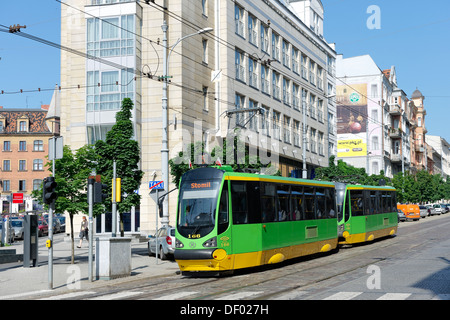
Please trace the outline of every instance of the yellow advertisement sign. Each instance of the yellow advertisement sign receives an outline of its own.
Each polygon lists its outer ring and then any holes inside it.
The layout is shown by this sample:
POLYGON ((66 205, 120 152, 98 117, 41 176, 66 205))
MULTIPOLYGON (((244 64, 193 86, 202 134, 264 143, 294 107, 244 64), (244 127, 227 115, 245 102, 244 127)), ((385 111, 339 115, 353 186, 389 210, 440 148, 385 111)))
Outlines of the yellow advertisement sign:
POLYGON ((360 139, 353 139, 351 140, 342 140, 338 141, 338 157, 350 157, 363 156, 367 156, 367 144, 362 141, 364 140, 360 139))

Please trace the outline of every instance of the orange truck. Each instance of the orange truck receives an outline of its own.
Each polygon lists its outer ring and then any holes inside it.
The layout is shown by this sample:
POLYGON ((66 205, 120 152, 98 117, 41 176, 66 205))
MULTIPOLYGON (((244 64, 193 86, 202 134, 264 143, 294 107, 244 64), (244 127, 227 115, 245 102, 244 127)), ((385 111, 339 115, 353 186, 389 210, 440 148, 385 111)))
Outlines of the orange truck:
POLYGON ((397 208, 403 211, 404 214, 407 219, 411 219, 414 221, 416 221, 420 219, 420 209, 418 205, 412 204, 397 204, 397 208))

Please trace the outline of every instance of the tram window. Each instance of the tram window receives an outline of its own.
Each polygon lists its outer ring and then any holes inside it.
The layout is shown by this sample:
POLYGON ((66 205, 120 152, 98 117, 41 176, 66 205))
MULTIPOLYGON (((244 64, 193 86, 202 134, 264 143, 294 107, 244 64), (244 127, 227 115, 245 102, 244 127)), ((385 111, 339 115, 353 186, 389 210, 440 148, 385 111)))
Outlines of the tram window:
POLYGON ((388 213, 391 212, 391 193, 387 191, 383 192, 383 211, 384 213, 388 213))
POLYGON ((335 194, 335 190, 332 188, 326 188, 325 190, 326 208, 326 212, 327 218, 336 218, 336 207, 335 194))
POLYGON ((246 223, 260 223, 261 221, 261 212, 260 189, 260 183, 258 182, 247 182, 247 186, 248 218, 248 222, 246 223))
POLYGON ((311 220, 316 219, 315 212, 315 192, 314 187, 304 187, 304 198, 305 204, 304 202, 305 215, 305 219, 307 220, 311 220))
POLYGON ((371 209, 370 200, 371 202, 370 195, 370 191, 368 190, 364 190, 363 193, 364 197, 364 201, 365 215, 369 215, 372 214, 371 209))
POLYGON ((370 214, 374 214, 377 213, 377 199, 376 192, 374 191, 369 191, 369 200, 370 198, 369 205, 370 206, 369 208, 370 214))
POLYGON ((350 201, 350 192, 347 192, 345 207, 345 222, 347 222, 349 220, 350 216, 350 206, 351 208, 350 201))
POLYGON ((291 215, 291 219, 297 221, 304 220, 303 199, 303 187, 299 186, 292 186, 291 191, 291 206, 292 210, 291 215))
POLYGON ((277 185, 278 208, 278 221, 287 221, 291 220, 289 207, 290 187, 287 185, 277 185))
POLYGON ((247 186, 245 182, 239 182, 231 181, 232 204, 232 208, 233 224, 243 224, 247 223, 247 214, 248 210, 247 203, 247 196, 246 194, 247 190, 247 186))
POLYGON ((364 212, 363 195, 362 191, 352 191, 350 192, 351 196, 351 208, 352 216, 362 216, 364 212))
POLYGON ((228 196, 228 182, 225 182, 223 186, 219 204, 218 221, 218 234, 222 233, 223 232, 228 228, 229 222, 229 216, 228 205, 229 201, 228 196))
POLYGON ((276 206, 276 188, 274 184, 268 183, 261 183, 261 196, 262 218, 262 222, 272 222, 277 221, 276 206))
POLYGON ((327 218, 326 213, 326 205, 325 192, 325 188, 322 188, 316 187, 315 197, 316 201, 316 215, 317 219, 322 219, 327 218))

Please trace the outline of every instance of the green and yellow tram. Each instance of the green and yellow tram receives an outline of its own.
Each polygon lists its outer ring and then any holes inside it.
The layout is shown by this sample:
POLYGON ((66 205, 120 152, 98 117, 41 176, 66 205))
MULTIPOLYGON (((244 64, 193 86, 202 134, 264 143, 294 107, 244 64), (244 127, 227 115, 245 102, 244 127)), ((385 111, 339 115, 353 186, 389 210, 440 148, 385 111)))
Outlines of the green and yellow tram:
POLYGON ((370 240, 386 235, 393 235, 396 231, 396 212, 389 212, 395 204, 395 189, 387 187, 371 187, 347 185, 336 183, 234 172, 227 166, 219 168, 207 167, 188 171, 181 179, 178 202, 175 258, 183 274, 198 272, 218 273, 282 262, 284 260, 336 249, 339 243, 353 243, 370 240), (363 213, 366 208, 375 211, 370 214, 363 213))
POLYGON ((175 258, 183 273, 202 271, 220 272, 281 262, 287 259, 335 249, 338 243, 335 189, 334 183, 233 172, 229 170, 220 170, 213 168, 201 168, 184 173, 180 184, 177 221, 175 258))
POLYGON ((395 235, 397 231, 398 222, 396 192, 395 188, 386 186, 375 186, 347 185, 336 182, 336 189, 338 212, 339 244, 352 244, 370 241, 378 238, 395 235))

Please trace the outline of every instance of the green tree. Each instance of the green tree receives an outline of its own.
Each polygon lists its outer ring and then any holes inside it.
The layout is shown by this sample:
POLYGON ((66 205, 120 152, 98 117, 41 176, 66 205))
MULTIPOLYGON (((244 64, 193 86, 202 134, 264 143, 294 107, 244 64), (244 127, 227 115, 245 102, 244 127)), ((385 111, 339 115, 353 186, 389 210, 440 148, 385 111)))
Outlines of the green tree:
MULTIPOLYGON (((87 187, 87 180, 95 165, 96 157, 93 146, 89 145, 84 146, 73 153, 69 146, 65 145, 63 149, 63 158, 55 161, 55 179, 57 184, 56 191, 58 197, 55 203, 55 213, 68 213, 70 222, 72 250, 71 255, 71 263, 74 264, 74 236, 73 219, 74 215, 80 213, 87 214, 88 210, 87 195, 86 191, 87 187)), ((40 203, 43 204, 43 191, 42 187, 32 192, 33 198, 40 203)), ((52 167, 52 162, 47 162, 46 166, 50 171, 52 167)), ((97 211, 100 209, 96 207, 97 211)))
MULTIPOLYGON (((112 190, 113 166, 114 159, 116 162, 116 169, 117 177, 121 179, 122 202, 117 203, 117 208, 120 214, 120 224, 121 236, 123 236, 123 213, 130 211, 132 207, 140 205, 140 195, 134 191, 139 189, 144 172, 140 170, 138 165, 140 160, 140 150, 138 142, 134 139, 134 134, 131 111, 133 107, 133 103, 131 99, 125 98, 122 102, 121 110, 116 115, 116 123, 106 135, 106 141, 98 140, 95 145, 96 154, 98 155, 97 174, 102 175, 102 183, 108 185, 112 190)), ((112 199, 111 193, 105 202, 109 210, 112 199)))

